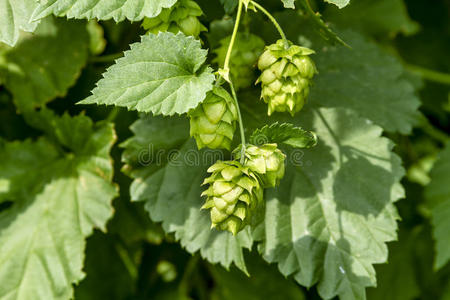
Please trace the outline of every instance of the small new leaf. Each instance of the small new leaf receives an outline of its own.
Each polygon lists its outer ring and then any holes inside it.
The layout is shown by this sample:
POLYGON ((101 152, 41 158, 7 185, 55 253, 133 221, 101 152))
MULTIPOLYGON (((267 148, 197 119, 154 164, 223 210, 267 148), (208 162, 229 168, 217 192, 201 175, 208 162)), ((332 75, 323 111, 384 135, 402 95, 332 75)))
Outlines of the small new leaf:
POLYGON ((290 123, 279 123, 277 122, 270 125, 266 125, 263 127, 255 130, 252 134, 250 138, 250 144, 260 145, 268 143, 283 143, 287 145, 291 146, 295 148, 309 148, 315 146, 317 143, 317 137, 315 133, 311 131, 306 131, 300 127, 296 127, 290 123))
POLYGON ((282 0, 284 7, 287 8, 295 9, 295 0, 282 0))
POLYGON ((175 34, 167 32, 161 32, 157 35, 151 34, 143 36, 141 42, 132 44, 130 50, 125 52, 123 57, 117 60, 115 65, 111 66, 103 75, 104 78, 99 81, 91 96, 79 103, 82 104, 102 104, 126 107, 131 110, 136 110, 140 112, 151 112, 155 115, 169 115, 186 113, 204 100, 206 93, 212 89, 214 78, 211 67, 202 67, 206 59, 207 51, 202 49, 200 42, 192 37, 188 37, 181 33, 175 34))

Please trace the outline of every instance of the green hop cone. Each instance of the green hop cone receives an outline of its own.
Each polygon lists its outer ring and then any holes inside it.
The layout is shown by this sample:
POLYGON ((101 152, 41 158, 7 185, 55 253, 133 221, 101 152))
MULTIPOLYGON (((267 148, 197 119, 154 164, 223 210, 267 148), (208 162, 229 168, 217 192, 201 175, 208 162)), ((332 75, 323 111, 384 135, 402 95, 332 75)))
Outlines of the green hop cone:
POLYGON ((268 46, 258 60, 258 67, 262 72, 256 83, 261 83, 262 90, 261 97, 268 105, 268 114, 269 116, 275 111, 283 112, 288 111, 292 116, 297 112, 301 110, 305 103, 313 77, 317 71, 313 61, 309 56, 315 52, 313 50, 295 45, 289 42, 289 49, 285 48, 283 40, 279 40, 274 44, 268 46))
POLYGON ((236 107, 231 97, 227 91, 221 87, 214 87, 212 91, 208 92, 204 101, 188 114, 190 118, 190 135, 194 137, 197 143, 199 149, 206 147, 213 149, 217 149, 221 148, 230 150, 231 144, 236 127, 237 117, 238 119, 236 107))
MULTIPOLYGON (((286 155, 282 151, 277 148, 277 144, 273 143, 274 144, 265 144, 260 146, 248 145, 245 150, 245 161, 244 165, 257 174, 258 174, 263 184, 264 188, 274 187, 278 185, 280 181, 284 176, 285 172, 285 164, 284 164, 286 155)), ((234 152, 236 159, 241 159, 241 145, 234 152)))
POLYGON ((187 35, 198 37, 202 31, 207 31, 206 27, 202 25, 198 19, 203 13, 201 9, 195 1, 189 0, 179 0, 173 7, 163 9, 159 15, 153 18, 145 18, 142 24, 143 28, 149 33, 157 34, 159 31, 177 33, 180 31, 187 35))
POLYGON ((201 196, 207 196, 207 200, 201 209, 210 209, 210 214, 212 226, 220 230, 229 230, 234 236, 247 225, 252 224, 252 219, 263 206, 263 189, 257 176, 249 168, 242 165, 237 161, 218 161, 207 170, 213 175, 205 179, 203 184, 209 184, 208 189, 203 192, 201 196))
MULTIPOLYGON (((255 65, 264 48, 265 43, 261 38, 253 34, 241 33, 236 36, 235 45, 232 51, 230 61, 230 72, 236 89, 245 88, 251 86, 254 81, 255 75, 255 65)), ((216 55, 213 62, 218 64, 221 67, 223 67, 226 55, 231 38, 231 36, 228 36, 220 41, 220 46, 213 51, 216 55)))

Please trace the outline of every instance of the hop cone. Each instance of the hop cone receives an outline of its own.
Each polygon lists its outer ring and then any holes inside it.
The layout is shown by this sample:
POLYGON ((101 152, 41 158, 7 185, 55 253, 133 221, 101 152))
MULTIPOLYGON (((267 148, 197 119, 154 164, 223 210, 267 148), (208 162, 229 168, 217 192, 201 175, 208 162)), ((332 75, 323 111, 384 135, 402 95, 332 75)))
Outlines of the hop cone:
POLYGON ((203 184, 209 184, 209 188, 201 194, 208 197, 202 209, 210 209, 210 213, 212 226, 220 230, 227 230, 235 235, 247 225, 251 223, 252 218, 263 205, 263 189, 260 185, 258 178, 249 168, 242 166, 238 161, 218 161, 208 169, 208 172, 213 174, 210 177, 206 178, 203 184))
POLYGON ((314 53, 313 50, 295 45, 290 44, 289 48, 285 50, 283 40, 278 40, 276 43, 266 47, 266 49, 260 57, 258 61, 258 67, 262 72, 256 83, 261 83, 262 89, 261 97, 268 105, 268 114, 269 116, 275 111, 283 112, 288 111, 292 116, 297 112, 301 110, 304 105, 309 92, 309 88, 312 82, 311 80, 317 71, 315 66, 309 55, 314 53))
MULTIPOLYGON (((255 70, 254 68, 259 56, 263 51, 265 43, 260 37, 252 34, 238 34, 235 41, 235 45, 232 50, 230 62, 230 72, 236 89, 239 89, 251 86, 254 81, 255 75, 255 70)), ((220 40, 220 46, 213 51, 216 55, 216 58, 212 61, 223 67, 228 47, 231 38, 230 36, 220 40)))
MULTIPOLYGON (((258 174, 265 188, 274 187, 278 185, 280 181, 284 176, 285 170, 284 162, 286 157, 284 153, 277 148, 277 144, 265 144, 260 146, 248 145, 245 150, 245 166, 257 174, 258 174)), ((236 159, 240 159, 241 155, 240 147, 235 150, 236 159)))
POLYGON ((190 122, 190 135, 195 138, 199 149, 206 147, 213 149, 223 148, 229 150, 230 148, 236 126, 237 116, 237 111, 233 100, 227 91, 220 87, 214 87, 212 91, 208 93, 204 101, 193 110, 189 112, 190 122))
POLYGON ((187 35, 191 35, 195 37, 199 36, 200 32, 208 30, 200 22, 197 17, 202 15, 203 13, 201 9, 195 1, 189 0, 180 0, 170 8, 163 9, 159 15, 153 18, 145 18, 142 25, 148 32, 156 34, 160 31, 166 31, 174 33, 178 33, 180 31, 187 35))

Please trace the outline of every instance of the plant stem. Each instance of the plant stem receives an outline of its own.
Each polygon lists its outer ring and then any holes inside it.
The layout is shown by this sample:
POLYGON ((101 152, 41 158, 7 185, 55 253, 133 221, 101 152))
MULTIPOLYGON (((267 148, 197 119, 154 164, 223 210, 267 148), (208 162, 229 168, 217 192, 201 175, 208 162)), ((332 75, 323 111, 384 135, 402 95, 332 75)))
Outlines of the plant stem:
MULTIPOLYGON (((233 31, 229 45, 227 50, 226 57, 224 63, 224 70, 229 73, 229 63, 231 56, 232 51, 237 34, 240 21, 242 13, 242 8, 243 4, 242 0, 239 0, 238 9, 233 31)), ((229 78, 224 78, 228 81, 229 78)))
POLYGON ((113 62, 117 59, 123 56, 123 54, 121 51, 120 53, 116 53, 102 56, 94 56, 89 59, 90 62, 95 63, 106 63, 113 62))
POLYGON ((242 118, 238 101, 236 93, 232 82, 230 81, 229 83, 233 98, 235 102, 236 107, 238 116, 239 126, 241 138, 241 154, 240 163, 244 165, 245 158, 245 154, 246 142, 244 128, 242 118))
POLYGON ((432 70, 422 67, 414 65, 409 64, 405 64, 406 69, 414 73, 416 73, 425 79, 428 80, 448 85, 450 85, 450 74, 445 73, 432 70))
POLYGON ((261 5, 254 1, 250 1, 250 3, 265 14, 271 21, 276 28, 283 40, 285 48, 287 49, 289 48, 289 44, 285 34, 281 27, 274 17, 263 7, 261 5))

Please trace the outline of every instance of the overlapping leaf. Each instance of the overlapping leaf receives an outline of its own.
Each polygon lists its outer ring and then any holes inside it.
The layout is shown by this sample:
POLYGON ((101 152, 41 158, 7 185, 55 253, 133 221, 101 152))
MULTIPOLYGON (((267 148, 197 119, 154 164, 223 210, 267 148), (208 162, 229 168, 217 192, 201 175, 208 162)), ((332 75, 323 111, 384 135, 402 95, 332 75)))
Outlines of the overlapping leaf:
POLYGON ((326 12, 325 17, 329 21, 338 23, 346 26, 350 28, 358 28, 358 30, 381 36, 393 36, 400 32, 408 35, 416 33, 419 29, 419 25, 409 17, 405 4, 403 0, 383 0, 379 1, 361 0, 353 2, 343 10, 330 6, 326 12))
POLYGON ((385 242, 395 240, 398 216, 393 202, 403 196, 403 190, 399 182, 403 174, 399 158, 391 152, 392 144, 388 139, 381 137, 382 129, 359 117, 354 113, 341 109, 322 108, 303 112, 300 125, 304 128, 310 128, 316 132, 320 139, 318 144, 315 148, 292 151, 287 155, 287 172, 279 188, 266 191, 266 211, 264 228, 260 228, 257 238, 262 241, 260 251, 269 262, 277 262, 280 270, 284 275, 292 275, 301 284, 308 287, 318 283, 319 294, 326 299, 330 299, 337 295, 342 299, 365 299, 365 287, 374 286, 376 282, 374 270, 372 264, 386 262, 388 253, 385 242))
POLYGON ((339 9, 340 7, 340 9, 345 7, 346 6, 350 3, 350 0, 325 0, 326 2, 336 5, 339 9))
POLYGON ((132 201, 145 201, 145 207, 148 211, 152 220, 156 222, 161 222, 165 232, 174 232, 177 240, 190 252, 195 252, 199 250, 203 257, 214 263, 220 263, 227 268, 233 262, 242 270, 246 271, 243 255, 243 248, 251 248, 252 240, 248 230, 241 231, 235 238, 231 233, 209 229, 211 225, 208 213, 200 209, 204 201, 200 196, 203 189, 201 183, 207 174, 206 170, 216 159, 224 159, 224 153, 210 150, 198 151, 194 141, 189 138, 188 121, 180 118, 145 117, 137 121, 131 128, 135 136, 123 143, 124 151, 125 171, 135 179, 130 190, 132 201))
POLYGON ((89 48, 89 38, 85 23, 78 21, 67 21, 60 19, 47 18, 41 22, 33 35, 29 34, 23 36, 15 47, 0 49, 0 78, 3 74, 5 87, 10 91, 19 110, 25 110, 42 105, 56 97, 65 95, 69 87, 74 84, 87 60, 89 48))
POLYGON ((117 22, 127 19, 131 21, 137 21, 141 20, 145 17, 153 17, 159 14, 163 8, 168 8, 175 4, 177 0, 95 0, 39 0, 40 4, 34 12, 33 19, 40 19, 52 14, 59 16, 65 16, 68 18, 85 19, 95 19, 104 20, 113 19, 117 22))
POLYGON ((0 216, 0 283, 0 299, 68 299, 72 297, 72 285, 83 278, 82 266, 84 258, 85 238, 92 233, 94 228, 104 229, 106 221, 112 216, 111 200, 117 193, 112 181, 112 165, 109 155, 109 150, 115 138, 111 124, 94 125, 87 117, 81 116, 72 118, 66 115, 60 118, 55 117, 49 121, 57 132, 50 139, 43 137, 35 141, 29 141, 3 143, 0 147, 0 155, 9 159, 8 164, 0 164, 0 181, 7 182, 9 187, 4 193, 13 202, 12 206, 1 211, 0 216), (22 186, 15 176, 11 177, 5 176, 5 167, 12 166, 16 161, 22 172, 31 174, 27 179, 27 184, 22 186), (23 163, 29 161, 29 165, 23 163))
POLYGON ((206 57, 207 51, 202 49, 200 42, 192 37, 188 37, 180 33, 176 35, 167 32, 156 35, 150 34, 142 37, 141 43, 131 44, 131 50, 125 52, 125 56, 117 60, 116 64, 110 67, 104 74, 104 78, 99 81, 97 87, 91 92, 94 94, 80 103, 85 104, 93 103, 122 106, 144 112, 151 112, 156 115, 161 114, 165 115, 182 114, 197 106, 205 97, 207 92, 212 89, 212 83, 215 78, 210 67, 203 67, 206 57))
POLYGON ((30 32, 34 31, 38 23, 36 22, 31 22, 31 16, 34 10, 37 6, 36 0, 0 0, 0 41, 12 46, 16 43, 19 37, 20 30, 30 32))
POLYGON ((435 268, 441 268, 450 260, 450 236, 449 232, 450 224, 450 187, 449 183, 450 173, 450 143, 448 143, 444 150, 440 153, 440 157, 436 162, 431 172, 431 181, 426 190, 426 196, 432 211, 432 216, 431 221, 433 225, 433 235, 436 241, 436 254, 435 268))
POLYGON ((420 102, 415 93, 414 87, 404 76, 404 69, 398 60, 392 56, 387 54, 376 45, 355 32, 345 31, 341 35, 352 48, 352 50, 342 46, 331 47, 323 45, 319 42, 313 45, 314 50, 319 50, 317 55, 313 57, 318 67, 319 73, 315 79, 315 84, 311 90, 310 100, 312 104, 329 107, 341 107, 354 109, 362 116, 371 120, 388 131, 406 134, 410 132, 413 126, 417 121, 419 114, 418 109, 420 102))

